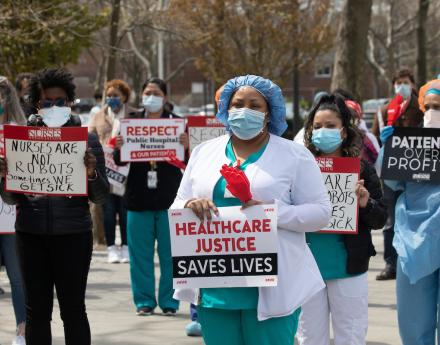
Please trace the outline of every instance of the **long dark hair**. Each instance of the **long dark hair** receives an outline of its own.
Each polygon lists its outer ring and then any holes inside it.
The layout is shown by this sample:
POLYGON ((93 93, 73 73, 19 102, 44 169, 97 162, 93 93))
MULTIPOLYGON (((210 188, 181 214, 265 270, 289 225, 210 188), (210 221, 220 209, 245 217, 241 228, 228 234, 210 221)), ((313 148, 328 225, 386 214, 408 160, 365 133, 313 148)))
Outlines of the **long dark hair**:
POLYGON ((310 112, 305 125, 305 134, 304 139, 305 145, 315 156, 319 156, 322 153, 312 144, 312 137, 314 117, 318 111, 325 110, 329 110, 335 112, 342 121, 342 125, 346 130, 347 136, 343 141, 341 146, 343 157, 356 157, 360 156, 362 145, 362 137, 361 133, 355 124, 355 120, 341 95, 336 94, 324 95, 310 112))

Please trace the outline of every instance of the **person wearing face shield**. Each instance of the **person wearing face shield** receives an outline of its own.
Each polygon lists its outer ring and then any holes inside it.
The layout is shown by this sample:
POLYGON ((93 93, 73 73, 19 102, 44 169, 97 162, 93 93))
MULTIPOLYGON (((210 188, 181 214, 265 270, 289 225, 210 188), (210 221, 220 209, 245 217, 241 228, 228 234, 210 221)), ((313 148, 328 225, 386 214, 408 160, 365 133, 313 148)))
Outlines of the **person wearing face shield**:
MULTIPOLYGON (((0 234, 0 266, 2 262, 6 268, 7 275, 10 281, 12 302, 17 326, 16 335, 11 345, 25 345, 25 323, 26 313, 22 279, 19 266, 18 257, 16 249, 16 238, 15 234, 0 234)), ((16 91, 9 80, 5 76, 0 76, 0 126, 7 124, 23 125, 27 122, 25 116, 19 102, 16 91)))
POLYGON ((278 208, 278 283, 277 287, 221 288, 205 288, 198 290, 183 289, 176 291, 175 297, 198 305, 198 319, 201 324, 204 341, 208 345, 232 344, 243 345, 291 345, 294 341, 301 305, 324 287, 317 265, 305 241, 305 233, 316 231, 326 225, 330 217, 330 204, 320 171, 312 154, 303 146, 280 137, 287 127, 285 116, 286 110, 281 89, 271 81, 255 75, 247 75, 231 79, 225 84, 220 96, 217 118, 226 126, 228 134, 203 143, 196 147, 192 153, 174 202, 170 208, 175 209, 189 208, 201 219, 211 219, 218 211, 217 207, 241 206, 245 207, 266 203, 276 203, 278 208), (232 169, 238 170, 243 183, 232 182, 226 173, 232 169))
MULTIPOLYGON (((66 344, 76 344, 87 345, 91 343, 90 329, 85 306, 85 294, 89 269, 92 253, 92 222, 89 210, 89 200, 95 203, 104 203, 108 195, 109 187, 106 176, 103 151, 96 134, 89 134, 88 147, 84 157, 88 180, 88 197, 39 196, 10 193, 5 191, 4 179, 7 171, 7 161, 0 159, 1 186, 0 191, 1 196, 6 203, 16 205, 18 209, 15 227, 17 248, 24 287, 26 303, 26 341, 27 345, 52 343, 51 328, 51 319, 55 286, 64 328, 66 344)), ((71 114, 70 104, 74 101, 75 89, 72 75, 63 69, 45 69, 36 74, 30 81, 30 102, 38 110, 38 114, 31 115, 28 120, 28 126, 67 127, 82 126, 79 117, 71 114)))
POLYGON ((355 191, 359 207, 358 234, 352 235, 321 233, 306 233, 306 240, 316 260, 326 287, 302 305, 298 337, 299 345, 330 345, 330 317, 333 330, 335 345, 356 344, 365 344, 368 324, 368 291, 367 274, 370 257, 376 254, 372 241, 371 230, 383 228, 387 215, 379 179, 373 166, 362 154, 363 146, 362 134, 355 123, 346 100, 338 94, 332 94, 321 98, 311 111, 305 126, 305 146, 317 157, 361 157, 361 173, 355 191))
MULTIPOLYGON (((436 332, 438 345, 438 335, 440 331, 440 320, 438 316, 440 311, 440 214, 440 184, 429 182, 411 182, 384 180, 388 187, 395 191, 401 192, 395 207, 395 233, 393 245, 398 254, 396 288, 399 331, 403 345, 414 345, 435 344, 436 332)), ((419 98, 420 109, 424 112, 423 128, 440 128, 440 78, 429 82, 420 89, 419 98)), ((389 126, 384 128, 381 134, 381 138, 384 143, 393 133, 393 127, 389 126)))
MULTIPOLYGON (((124 202, 127 208, 127 236, 130 259, 130 270, 131 284, 137 316, 146 316, 152 314, 157 305, 162 309, 163 315, 174 316, 179 307, 179 302, 173 298, 171 246, 167 211, 176 194, 182 175, 183 161, 176 166, 169 162, 131 162, 129 170, 124 198, 124 202), (154 266, 155 241, 160 261, 160 277, 158 299, 156 296, 154 266)), ((129 117, 135 118, 156 119, 178 118, 178 116, 172 113, 167 98, 167 84, 162 80, 155 77, 146 81, 142 88, 142 96, 143 110, 129 117)), ((121 161, 120 149, 124 143, 124 138, 117 135, 114 156, 115 164, 124 165, 121 161)), ((185 151, 188 147, 188 134, 182 134, 179 139, 185 151)))
MULTIPOLYGON (((423 112, 420 111, 417 96, 417 91, 414 76, 410 70, 406 69, 402 69, 395 74, 393 78, 393 86, 395 94, 394 99, 379 110, 374 119, 372 133, 380 140, 380 133, 387 124, 392 122, 392 126, 411 127, 417 127, 421 125, 423 121, 423 112), (396 103, 402 107, 398 118, 392 118, 395 112, 396 105, 392 105, 393 101, 399 101, 396 103)), ((400 193, 399 191, 393 191, 385 184, 383 185, 384 197, 388 211, 388 217, 387 222, 383 230, 384 246, 384 254, 385 268, 376 276, 376 280, 386 280, 395 279, 396 275, 397 254, 392 244, 394 235, 394 228, 395 218, 394 213, 396 202, 400 193)))
MULTIPOLYGON (((103 207, 100 205, 91 204, 91 211, 94 222, 94 233, 104 233, 107 246, 107 261, 110 263, 129 263, 129 258, 126 231, 126 209, 123 203, 123 195, 126 188, 110 185, 110 195, 103 207), (119 225, 121 236, 121 247, 115 246, 116 220, 117 215, 119 218, 119 225)), ((115 79, 106 83, 104 90, 105 96, 105 104, 93 117, 88 126, 89 132, 94 133, 98 136, 100 142, 103 147, 110 147, 112 138, 116 137, 119 132, 121 118, 128 118, 137 112, 137 109, 129 106, 128 103, 131 91, 127 83, 122 80, 115 79)))

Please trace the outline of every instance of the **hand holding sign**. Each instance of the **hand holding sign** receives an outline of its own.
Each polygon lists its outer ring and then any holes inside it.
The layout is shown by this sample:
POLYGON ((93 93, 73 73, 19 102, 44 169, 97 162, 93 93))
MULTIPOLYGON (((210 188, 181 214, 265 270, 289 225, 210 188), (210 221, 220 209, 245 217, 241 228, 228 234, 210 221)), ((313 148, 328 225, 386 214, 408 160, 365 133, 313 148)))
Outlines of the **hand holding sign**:
POLYGON ((183 144, 184 149, 187 150, 189 146, 189 138, 187 133, 182 133, 179 137, 179 142, 182 146, 183 144))
POLYGON ((216 206, 211 200, 202 198, 198 198, 200 199, 193 199, 187 202, 185 206, 185 208, 190 208, 201 221, 204 221, 205 214, 208 221, 212 221, 211 209, 215 214, 217 216, 219 215, 218 210, 216 206))
POLYGON ((5 177, 7 173, 7 166, 6 159, 2 158, 0 158, 0 177, 5 177))
POLYGON ((365 208, 367 205, 370 195, 368 191, 364 186, 364 180, 360 180, 356 183, 355 192, 358 199, 359 207, 361 208, 365 208))
POLYGON ((88 148, 85 154, 84 159, 84 163, 86 167, 87 171, 87 174, 88 178, 92 178, 96 176, 96 163, 97 161, 95 156, 90 148, 88 148))
POLYGON ((116 138, 115 145, 115 149, 119 149, 123 146, 124 142, 124 140, 122 136, 120 135, 119 134, 116 138))

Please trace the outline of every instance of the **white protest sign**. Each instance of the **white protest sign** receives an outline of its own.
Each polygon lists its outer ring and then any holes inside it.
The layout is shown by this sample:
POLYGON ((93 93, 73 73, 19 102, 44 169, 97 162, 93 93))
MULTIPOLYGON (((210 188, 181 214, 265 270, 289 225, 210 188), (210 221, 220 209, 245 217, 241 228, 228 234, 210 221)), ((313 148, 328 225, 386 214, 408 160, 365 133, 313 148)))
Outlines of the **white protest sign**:
POLYGON ((330 201, 332 205, 331 219, 329 223, 321 232, 331 233, 354 234, 358 234, 358 200, 355 193, 355 188, 359 179, 360 169, 360 158, 344 158, 331 157, 327 158, 316 158, 320 168, 324 182, 327 188, 330 201))
POLYGON ((121 161, 126 162, 164 161, 171 156, 176 156, 179 160, 184 161, 185 159, 184 147, 180 144, 179 139, 180 135, 184 133, 185 129, 185 119, 169 118, 160 119, 124 119, 120 120, 121 127, 120 132, 124 139, 124 144, 121 149, 121 161))
POLYGON ((199 144, 208 140, 216 138, 225 134, 226 130, 223 124, 214 117, 196 116, 191 116, 187 118, 187 122, 189 141, 189 147, 190 153, 199 144))
POLYGON ((105 161, 106 173, 109 183, 117 187, 122 188, 124 187, 129 171, 129 164, 123 166, 119 166, 114 162, 113 155, 114 150, 108 147, 103 147, 105 157, 105 161))
POLYGON ((87 147, 87 141, 88 137, 87 128, 81 127, 73 127, 57 128, 14 126, 4 125, 5 151, 8 164, 8 171, 5 186, 6 191, 19 193, 66 196, 87 196, 88 191, 87 175, 84 158, 87 147))
POLYGON ((276 286, 278 270, 277 255, 278 246, 277 233, 277 210, 275 205, 257 205, 243 210, 239 207, 219 207, 219 216, 214 216, 210 223, 206 220, 202 223, 190 209, 168 210, 173 261, 173 288, 241 287, 276 286))
POLYGON ((6 204, 0 197, 0 234, 7 234, 14 233, 15 231, 16 209, 16 207, 11 205, 6 204))

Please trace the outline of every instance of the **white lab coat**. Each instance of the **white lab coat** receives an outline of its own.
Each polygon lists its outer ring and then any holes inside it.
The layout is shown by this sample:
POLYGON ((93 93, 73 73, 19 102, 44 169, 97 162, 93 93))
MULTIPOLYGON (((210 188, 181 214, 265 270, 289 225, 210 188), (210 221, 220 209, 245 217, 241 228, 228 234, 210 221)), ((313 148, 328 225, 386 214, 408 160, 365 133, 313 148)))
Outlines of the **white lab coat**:
MULTIPOLYGON (((259 160, 252 164, 248 165, 245 172, 250 182, 253 198, 267 203, 276 203, 278 207, 278 285, 274 287, 259 287, 258 319, 263 320, 273 317, 281 317, 291 314, 325 286, 313 256, 305 241, 305 232, 316 231, 328 224, 330 216, 330 204, 320 171, 313 156, 305 147, 271 134, 269 143, 259 160)), ((224 152, 229 139, 228 134, 201 144, 194 149, 183 177, 175 200, 170 209, 182 208, 190 198, 212 198, 215 185, 219 179, 221 166, 230 163, 224 152)), ((197 304, 199 292, 188 288, 175 291, 175 298, 197 304)))

